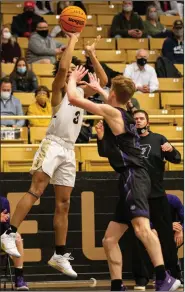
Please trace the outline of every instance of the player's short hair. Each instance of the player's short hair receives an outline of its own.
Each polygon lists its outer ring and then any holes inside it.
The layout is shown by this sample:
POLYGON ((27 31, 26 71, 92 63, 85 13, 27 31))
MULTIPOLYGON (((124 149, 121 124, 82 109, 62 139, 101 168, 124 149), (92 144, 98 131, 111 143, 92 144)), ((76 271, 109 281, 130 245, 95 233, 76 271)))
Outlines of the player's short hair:
POLYGON ((148 124, 149 122, 149 115, 148 114, 145 110, 139 109, 135 111, 134 110, 133 116, 138 113, 143 113, 144 114, 148 124))
MULTIPOLYGON (((83 64, 82 63, 81 60, 74 56, 72 58, 71 64, 72 62, 75 66, 79 66, 83 64)), ((60 60, 56 60, 58 61, 54 64, 53 76, 55 77, 58 71, 59 67, 60 60)))
POLYGON ((117 101, 124 105, 125 104, 126 104, 131 97, 132 97, 136 90, 136 88, 134 83, 132 80, 121 75, 119 75, 115 77, 111 80, 112 85, 111 89, 113 90, 116 96, 117 101))

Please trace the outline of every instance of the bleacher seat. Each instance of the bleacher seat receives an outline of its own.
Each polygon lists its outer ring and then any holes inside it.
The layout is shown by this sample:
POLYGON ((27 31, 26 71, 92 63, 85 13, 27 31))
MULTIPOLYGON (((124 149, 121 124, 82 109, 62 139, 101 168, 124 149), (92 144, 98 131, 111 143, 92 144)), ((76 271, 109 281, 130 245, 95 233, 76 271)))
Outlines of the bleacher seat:
MULTIPOLYGON (((127 59, 127 63, 131 63, 136 61, 136 54, 137 50, 128 50, 126 51, 127 59)), ((159 56, 159 51, 155 50, 153 51, 149 51, 149 57, 148 62, 151 63, 156 62, 156 60, 159 56)))
POLYGON ((14 68, 14 64, 10 63, 1 63, 1 69, 4 74, 8 76, 11 74, 14 68))
POLYGON ((35 94, 33 92, 29 93, 21 92, 14 92, 14 96, 19 99, 22 105, 23 106, 27 107, 31 104, 35 102, 35 94))
POLYGON ((150 50, 162 50, 163 44, 165 39, 161 38, 150 38, 149 41, 150 50))
POLYGON ((175 64, 175 66, 182 75, 183 77, 184 73, 184 64, 175 64))
POLYGON ((176 106, 183 106, 183 92, 179 92, 173 93, 169 92, 167 93, 161 93, 161 103, 162 107, 167 108, 165 107, 176 106))
POLYGON ((120 63, 107 63, 107 66, 111 68, 113 70, 119 72, 123 74, 124 70, 125 70, 126 64, 120 63))
POLYGON ((161 24, 163 24, 165 26, 173 26, 173 24, 175 20, 179 20, 180 18, 180 16, 174 16, 170 15, 172 16, 160 15, 160 20, 161 24))
POLYGON ((144 49, 148 49, 148 39, 144 38, 139 39, 125 38, 118 38, 117 41, 118 50, 126 49, 127 50, 133 50, 144 49))
MULTIPOLYGON (((15 1, 17 2, 1 3, 1 13, 4 14, 19 14, 23 12, 23 2, 19 1, 21 2, 19 2, 15 1)), ((6 2, 8 2, 7 0, 6 2)))
POLYGON ((90 38, 94 38, 98 36, 96 35, 101 35, 102 38, 104 38, 108 36, 108 32, 109 28, 107 25, 107 27, 105 26, 101 27, 101 28, 93 26, 86 26, 83 30, 81 34, 81 37, 85 38, 89 37, 90 38))
POLYGON ((31 144, 39 144, 45 136, 46 135, 47 127, 30 127, 30 140, 31 144))
POLYGON ((158 133, 165 136, 169 141, 182 142, 183 140, 183 127, 169 126, 160 126, 162 125, 154 126, 152 124, 150 128, 152 132, 157 133, 158 133))
POLYGON ((3 19, 3 24, 7 24, 11 25, 14 15, 15 16, 17 15, 12 13, 14 12, 11 13, 13 14, 3 14, 2 21, 3 19))
POLYGON ((32 69, 33 71, 38 77, 43 76, 48 76, 53 77, 53 75, 54 65, 52 64, 44 64, 40 65, 42 64, 33 63, 32 65, 32 69))
POLYGON ((98 60, 102 62, 126 62, 126 55, 124 50, 121 51, 117 50, 118 51, 114 50, 108 50, 100 51, 102 50, 97 50, 96 53, 98 60))
POLYGON ((87 15, 87 19, 86 26, 97 26, 97 16, 95 15, 87 15))
MULTIPOLYGON (((83 38, 79 38, 77 43, 75 45, 75 49, 83 49, 84 45, 83 40, 83 38)), ((69 41, 69 39, 68 38, 64 38, 59 37, 55 38, 56 41, 61 43, 65 45, 67 45, 69 41)))
POLYGON ((102 14, 107 15, 105 14, 110 15, 108 14, 114 15, 120 12, 119 7, 120 9, 119 5, 108 5, 108 3, 106 4, 101 4, 97 3, 99 4, 93 4, 89 5, 88 13, 91 15, 96 14, 94 15, 102 14))
MULTIPOLYGON (((22 127, 21 130, 20 134, 20 138, 18 139, 1 139, 1 143, 4 144, 14 144, 18 143, 20 144, 24 144, 28 143, 28 128, 26 127, 22 127)), ((9 131, 9 128, 8 129, 9 131)))
POLYGON ((180 152, 181 156, 181 162, 182 163, 178 164, 169 163, 169 171, 183 171, 184 169, 184 146, 183 144, 179 146, 180 145, 176 146, 174 143, 174 147, 180 152))
POLYGON ((162 91, 170 92, 171 91, 183 91, 183 78, 158 78, 159 82, 159 90, 162 91))
MULTIPOLYGON (((97 50, 101 49, 108 50, 116 50, 116 40, 113 38, 101 38, 96 47, 97 50)), ((87 41, 89 41, 91 45, 92 42, 93 44, 94 38, 84 38, 84 48, 87 43, 87 41)))
POLYGON ((159 93, 152 93, 146 94, 148 93, 143 94, 139 93, 135 93, 133 97, 135 97, 138 101, 140 105, 140 108, 147 110, 150 109, 159 109, 159 93))
POLYGON ((114 15, 97 15, 97 23, 99 26, 104 25, 111 25, 112 23, 112 22, 114 15))
POLYGON ((52 90, 52 85, 54 78, 52 77, 40 77, 39 81, 40 79, 39 85, 46 86, 47 86, 50 91, 52 90))

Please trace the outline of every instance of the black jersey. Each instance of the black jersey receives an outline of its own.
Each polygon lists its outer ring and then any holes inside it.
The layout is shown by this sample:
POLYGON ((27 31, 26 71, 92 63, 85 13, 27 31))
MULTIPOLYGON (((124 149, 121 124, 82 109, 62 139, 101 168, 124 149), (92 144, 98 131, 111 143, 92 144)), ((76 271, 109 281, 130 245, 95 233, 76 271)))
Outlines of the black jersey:
POLYGON ((106 122, 104 120, 104 138, 109 144, 110 142, 109 149, 110 155, 107 155, 109 159, 109 161, 114 170, 117 171, 122 172, 124 168, 129 167, 139 167, 146 168, 142 155, 142 152, 140 148, 140 144, 139 142, 140 138, 137 132, 134 119, 132 117, 126 110, 119 108, 118 108, 122 114, 123 119, 125 126, 125 133, 115 136, 106 122), (119 157, 116 153, 114 145, 118 147, 120 153, 119 157), (114 156, 115 158, 115 163, 114 160, 114 156), (115 164, 116 161, 116 166, 115 164))

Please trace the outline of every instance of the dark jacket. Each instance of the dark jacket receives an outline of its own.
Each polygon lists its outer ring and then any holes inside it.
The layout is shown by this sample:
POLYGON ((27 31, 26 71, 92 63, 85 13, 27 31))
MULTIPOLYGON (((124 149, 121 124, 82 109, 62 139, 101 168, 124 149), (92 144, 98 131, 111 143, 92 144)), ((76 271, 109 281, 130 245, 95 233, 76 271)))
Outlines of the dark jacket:
POLYGON ((178 43, 177 39, 173 36, 172 37, 168 37, 164 42, 163 44, 162 51, 163 56, 169 59, 170 60, 175 64, 184 64, 184 41, 179 43, 178 43))
POLYGON ((123 37, 130 37, 128 38, 132 37, 128 35, 128 30, 134 29, 138 29, 142 31, 144 31, 144 27, 143 22, 140 16, 136 13, 132 13, 130 20, 128 21, 125 17, 123 12, 120 13, 114 16, 110 30, 110 37, 115 37, 116 35, 120 35, 123 37))
POLYGON ((12 82, 12 87, 14 92, 19 92, 17 91, 26 92, 34 92, 38 87, 38 83, 36 75, 31 71, 28 71, 25 75, 21 75, 17 73, 14 73, 14 72, 10 74, 10 78, 12 82))
POLYGON ((35 31, 38 23, 44 20, 43 17, 39 16, 40 15, 33 14, 32 18, 32 22, 29 26, 28 21, 28 19, 24 12, 23 13, 13 17, 13 19, 11 27, 12 34, 17 36, 19 37, 23 37, 25 32, 29 32, 31 33, 35 31))

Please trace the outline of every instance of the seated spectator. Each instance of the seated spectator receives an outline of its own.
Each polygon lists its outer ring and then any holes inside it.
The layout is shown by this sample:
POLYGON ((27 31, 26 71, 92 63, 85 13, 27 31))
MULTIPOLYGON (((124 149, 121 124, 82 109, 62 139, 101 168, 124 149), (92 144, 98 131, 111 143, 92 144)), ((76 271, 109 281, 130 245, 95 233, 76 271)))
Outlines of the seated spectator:
POLYGON ((141 49, 137 51, 136 58, 136 62, 133 63, 126 66, 126 68, 123 74, 126 77, 132 79, 136 86, 137 91, 139 91, 143 93, 149 93, 158 90, 159 86, 159 84, 155 70, 152 66, 148 65, 147 62, 149 56, 148 51, 144 50, 145 49, 141 49))
POLYGON ((48 35, 48 26, 47 22, 43 21, 37 24, 36 32, 32 34, 32 35, 29 40, 27 58, 29 64, 32 63, 37 63, 46 64, 52 63, 53 65, 56 61, 56 56, 62 53, 62 51, 65 46, 58 42, 48 35))
POLYGON ((170 35, 171 35, 171 31, 168 31, 159 21, 159 19, 156 7, 152 5, 151 5, 149 6, 148 6, 146 14, 146 21, 144 21, 145 33, 150 37, 161 38, 165 38, 170 35))
POLYGON ((15 63, 17 58, 19 58, 21 55, 21 51, 20 47, 15 38, 16 37, 13 37, 8 26, 5 25, 2 29, 1 34, 1 42, 2 44, 0 58, 1 62, 6 63, 15 63))
POLYGON ((178 15, 178 6, 177 1, 164 1, 154 0, 154 3, 157 9, 157 11, 159 15, 164 15, 162 14, 170 16, 173 15, 178 15))
POLYGON ((123 11, 120 13, 114 16, 110 31, 110 36, 112 37, 135 38, 139 38, 144 37, 144 27, 143 22, 140 16, 133 11, 133 2, 130 0, 126 0, 124 1, 123 2, 123 11))
POLYGON ((35 9, 35 13, 39 15, 49 15, 54 14, 53 11, 53 6, 51 1, 36 1, 35 9))
POLYGON ((10 75, 10 79, 12 83, 13 91, 16 92, 20 91, 23 92, 32 92, 36 90, 38 86, 37 78, 35 74, 30 70, 25 58, 22 57, 18 59, 17 60, 12 73, 10 75))
MULTIPOLYGON (((35 92, 35 96, 36 100, 35 103, 31 104, 28 109, 27 115, 40 115, 44 116, 48 115, 50 116, 52 115, 52 111, 50 99, 50 94, 49 89, 45 86, 39 86, 37 90, 35 92)), ((46 127, 49 125, 50 121, 50 119, 31 119, 29 120, 29 124, 30 126, 39 127, 46 127)))
POLYGON ((23 13, 13 17, 13 20, 11 28, 12 32, 12 34, 17 36, 20 37, 30 37, 31 33, 35 31, 37 23, 43 21, 43 18, 40 16, 34 13, 35 5, 34 1, 26 1, 24 4, 24 11, 23 13))
MULTIPOLYGON (((16 244, 18 251, 19 252, 21 256, 18 258, 16 256, 12 256, 13 264, 14 264, 15 278, 15 290, 26 291, 30 290, 29 289, 24 279, 23 270, 24 256, 24 252, 23 241, 20 234, 18 233, 16 233, 16 244)), ((2 235, 7 233, 5 233, 10 227, 10 205, 8 200, 4 197, 0 196, 1 215, 1 219, 0 222, 1 226, 0 230, 1 232, 1 236, 4 236, 2 235)))
MULTIPOLYGON (((85 8, 84 4, 80 1, 59 1, 57 4, 57 14, 60 15, 63 9, 71 5, 76 6, 80 8, 87 14, 86 8, 85 8)), ((65 37, 65 34, 62 30, 60 25, 56 25, 52 30, 50 34, 51 37, 65 37)))
POLYGON ((176 20, 173 25, 173 32, 172 36, 167 38, 164 42, 163 44, 162 51, 163 56, 167 58, 173 62, 175 64, 184 64, 184 41, 183 37, 184 33, 184 26, 182 20, 176 20))
MULTIPOLYGON (((23 113, 22 106, 20 102, 17 98, 13 96, 12 91, 12 83, 10 79, 6 77, 0 80, 0 98, 1 106, 0 104, 1 114, 3 116, 21 116, 25 115, 23 113)), ((24 120, 2 120, 1 118, 1 126, 5 126, 22 127, 24 126, 25 122, 24 120)))

